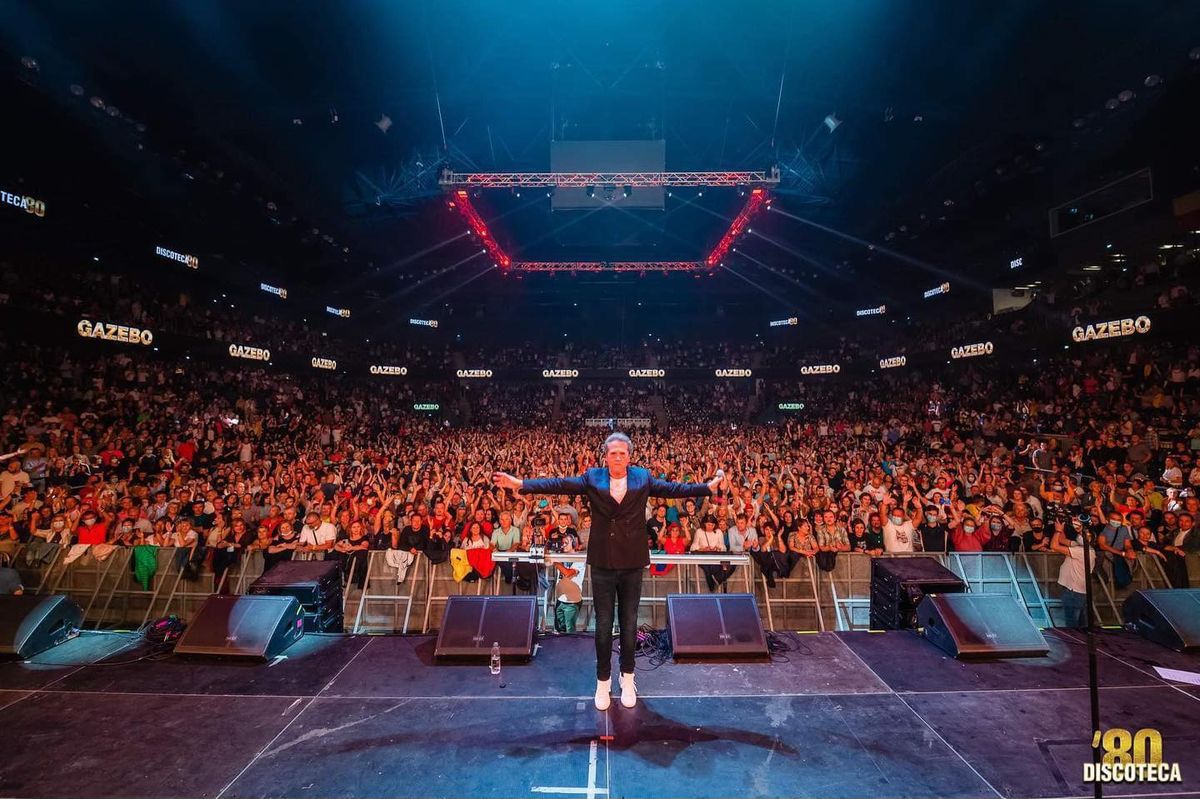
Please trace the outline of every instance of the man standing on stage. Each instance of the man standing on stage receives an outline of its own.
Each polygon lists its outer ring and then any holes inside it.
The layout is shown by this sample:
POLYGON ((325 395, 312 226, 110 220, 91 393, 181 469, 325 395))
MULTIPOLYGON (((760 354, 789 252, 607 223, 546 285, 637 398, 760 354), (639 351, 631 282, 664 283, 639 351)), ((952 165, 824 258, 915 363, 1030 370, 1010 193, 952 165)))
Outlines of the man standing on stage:
POLYGON ((638 609, 644 571, 649 562, 645 512, 649 497, 679 498, 711 495, 724 477, 720 473, 709 483, 675 483, 658 480, 647 469, 628 465, 634 446, 624 433, 612 433, 604 443, 605 467, 594 468, 577 477, 531 479, 523 480, 503 472, 493 473, 493 482, 498 486, 527 494, 565 494, 586 496, 591 507, 592 525, 586 561, 591 568, 596 625, 597 683, 595 703, 597 709, 606 711, 611 701, 611 656, 615 605, 619 605, 621 704, 630 709, 637 703, 634 676, 638 609))

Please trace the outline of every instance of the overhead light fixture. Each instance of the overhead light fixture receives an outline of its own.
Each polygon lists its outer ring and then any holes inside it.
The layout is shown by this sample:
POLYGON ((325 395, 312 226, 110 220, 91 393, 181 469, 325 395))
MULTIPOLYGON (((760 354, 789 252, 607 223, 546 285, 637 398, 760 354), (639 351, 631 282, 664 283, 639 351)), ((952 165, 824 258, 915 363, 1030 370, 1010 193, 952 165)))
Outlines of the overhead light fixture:
POLYGON ((381 114, 381 118, 373 124, 385 135, 393 124, 391 118, 385 114, 381 114))
POLYGON ((1154 88, 1162 83, 1162 77, 1156 74, 1151 74, 1145 78, 1144 85, 1148 88, 1154 88))
POLYGON ((623 196, 626 198, 630 198, 632 191, 632 185, 626 184, 623 188, 623 196))
POLYGON ((824 119, 824 123, 827 128, 829 133, 831 134, 842 124, 842 120, 837 117, 836 113, 829 113, 824 119))
POLYGON ((586 196, 589 198, 593 198, 595 193, 595 185, 588 185, 585 190, 586 196))

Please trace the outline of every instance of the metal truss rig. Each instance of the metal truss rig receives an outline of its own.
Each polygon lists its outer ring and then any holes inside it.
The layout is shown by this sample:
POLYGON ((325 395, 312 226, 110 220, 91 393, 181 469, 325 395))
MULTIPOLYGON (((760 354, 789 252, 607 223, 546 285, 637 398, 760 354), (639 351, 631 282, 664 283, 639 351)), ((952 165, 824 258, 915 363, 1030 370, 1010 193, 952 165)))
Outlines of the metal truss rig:
MULTIPOLYGON (((587 185, 592 184, 568 182, 580 178, 632 178, 638 175, 660 181, 655 183, 628 183, 624 185, 665 185, 728 186, 749 185, 745 179, 727 183, 709 182, 688 182, 666 183, 662 179, 681 176, 723 176, 732 180, 731 176, 761 176, 765 173, 630 173, 626 174, 576 173, 502 173, 491 177, 512 178, 551 178, 559 181, 552 183, 483 183, 448 183, 445 179, 468 178, 487 178, 487 175, 457 175, 447 170, 443 172, 442 185, 451 191, 447 202, 450 209, 457 211, 481 242, 495 265, 504 271, 545 272, 696 272, 706 269, 710 271, 719 266, 739 237, 749 230, 749 222, 758 213, 770 205, 772 199, 768 190, 762 184, 751 188, 745 205, 704 261, 596 262, 530 262, 512 261, 500 246, 470 199, 471 192, 462 186, 493 188, 510 186, 587 185)), ((775 167, 767 183, 778 183, 779 175, 775 167)))
POLYGON ((628 172, 608 173, 542 172, 520 173, 456 173, 446 167, 439 176, 439 184, 446 190, 465 187, 474 188, 568 187, 584 188, 589 186, 640 187, 733 187, 776 186, 780 181, 780 169, 776 166, 767 171, 731 172, 628 172))
POLYGON ((517 261, 512 264, 513 271, 536 272, 645 272, 653 271, 670 272, 685 272, 708 271, 703 261, 664 261, 630 262, 527 262, 517 261))

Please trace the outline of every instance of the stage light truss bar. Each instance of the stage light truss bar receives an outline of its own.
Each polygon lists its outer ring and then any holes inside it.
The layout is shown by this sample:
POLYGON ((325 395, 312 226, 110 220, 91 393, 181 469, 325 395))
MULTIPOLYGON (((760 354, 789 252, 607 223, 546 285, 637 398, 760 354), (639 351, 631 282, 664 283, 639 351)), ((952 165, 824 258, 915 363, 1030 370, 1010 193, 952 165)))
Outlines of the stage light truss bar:
POLYGON ((774 186, 780 182, 779 170, 776 166, 769 171, 731 172, 637 172, 615 173, 565 173, 543 172, 521 173, 456 173, 446 169, 439 178, 440 185, 447 190, 463 187, 477 188, 565 187, 610 186, 619 187, 701 187, 774 186))
POLYGON ((511 260, 494 239, 488 227, 470 201, 467 190, 457 190, 451 197, 447 204, 461 215, 475 234, 480 240, 495 264, 504 270, 511 267, 511 260))
POLYGON ((759 187, 752 189, 745 205, 731 224, 716 246, 705 260, 705 264, 710 269, 717 267, 722 261, 734 243, 748 228, 751 218, 770 203, 771 199, 769 193, 763 188, 759 187))
POLYGON ((646 272, 651 271, 674 272, 699 271, 704 269, 704 263, 697 261, 608 262, 513 262, 512 269, 516 271, 537 272, 646 272))

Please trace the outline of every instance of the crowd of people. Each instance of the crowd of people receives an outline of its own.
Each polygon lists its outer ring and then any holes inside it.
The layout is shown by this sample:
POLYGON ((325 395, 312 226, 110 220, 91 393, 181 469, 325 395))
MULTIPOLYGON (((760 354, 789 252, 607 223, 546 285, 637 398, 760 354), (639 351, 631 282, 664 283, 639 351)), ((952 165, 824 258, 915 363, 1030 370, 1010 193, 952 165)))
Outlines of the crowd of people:
MULTIPOLYGON (((493 469, 530 477, 577 473, 596 464, 596 445, 607 431, 574 424, 547 425, 555 403, 569 403, 575 392, 492 386, 465 400, 479 406, 480 424, 463 426, 412 411, 413 399, 439 396, 449 406, 464 400, 451 386, 335 382, 258 371, 172 366, 123 354, 86 362, 55 350, 31 348, 6 354, 14 365, 0 425, 4 462, 0 478, 0 552, 22 551, 32 563, 60 546, 103 553, 112 547, 178 547, 180 568, 225 573, 247 550, 262 549, 269 564, 306 550, 356 565, 374 548, 444 559, 455 548, 586 550, 590 528, 588 510, 571 497, 525 498, 489 484, 493 469)), ((881 375, 868 382, 762 386, 765 396, 805 396, 805 414, 757 425, 723 416, 723 395, 707 383, 641 389, 683 413, 634 432, 636 461, 670 480, 707 481, 721 468, 726 476, 714 498, 663 502, 647 510, 647 546, 666 553, 728 551, 749 553, 768 582, 787 576, 804 557, 828 569, 839 552, 1060 551, 1068 554, 1080 531, 1092 534, 1115 581, 1128 581, 1139 552, 1158 559, 1174 585, 1187 585, 1186 554, 1197 550, 1200 429, 1194 377, 1175 387, 1147 349, 1131 346, 1097 349, 1086 359, 1041 366, 1031 375, 967 367, 953 377, 881 375)), ((604 397, 629 398, 615 382, 605 392, 581 387, 578 411, 588 414, 636 413, 642 406, 605 406, 604 397)), ((1194 376, 1200 353, 1194 344, 1166 355, 1194 376)), ((729 577, 729 570, 715 565, 704 570, 713 590, 729 577)))
MULTIPOLYGON (((787 576, 805 557, 828 569, 840 552, 1057 551, 1067 556, 1062 581, 1069 600, 1083 576, 1073 564, 1081 535, 1093 535, 1113 581, 1128 583, 1139 553, 1158 560, 1173 585, 1187 585, 1186 555, 1200 550, 1200 533, 1194 533, 1200 484, 1200 347, 1188 341, 1148 345, 1119 340, 1028 364, 964 362, 940 371, 890 370, 858 380, 555 381, 551 384, 472 381, 327 379, 253 367, 170 362, 130 348, 98 359, 36 341, 0 341, 8 371, 0 425, 0 556, 21 550, 28 563, 50 560, 58 546, 102 556, 116 547, 175 547, 186 575, 209 567, 220 577, 247 552, 261 548, 269 564, 304 551, 359 566, 372 548, 445 559, 453 550, 518 549, 537 544, 568 551, 587 549, 589 509, 572 497, 526 498, 504 492, 488 482, 494 469, 529 477, 577 473, 597 463, 596 446, 608 429, 588 425, 598 419, 631 419, 636 461, 669 480, 706 481, 722 469, 726 478, 712 499, 661 502, 647 513, 647 547, 665 553, 729 551, 749 553, 768 582, 787 576)), ((19 295, 47 313, 76 314, 95 306, 120 308, 125 318, 166 329, 199 329, 226 341, 271 331, 316 345, 319 334, 291 323, 237 315, 235 308, 152 296, 116 276, 81 273, 79 280, 27 290, 5 273, 0 279, 5 302, 19 295)), ((656 344, 652 346, 508 346, 478 351, 376 344, 379 357, 397 355, 425 365, 522 364, 655 367, 787 362, 787 346, 656 344)), ((1137 276, 1165 304, 1190 302, 1186 289, 1162 288, 1161 274, 1137 276)), ((1108 299, 1084 296, 1053 312, 1080 317, 1101 312, 1108 299)), ((729 569, 711 565, 704 572, 713 590, 729 577, 729 569)), ((918 352, 935 334, 908 342, 918 352)), ((859 346, 841 339, 842 356, 859 346)))

